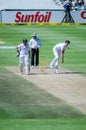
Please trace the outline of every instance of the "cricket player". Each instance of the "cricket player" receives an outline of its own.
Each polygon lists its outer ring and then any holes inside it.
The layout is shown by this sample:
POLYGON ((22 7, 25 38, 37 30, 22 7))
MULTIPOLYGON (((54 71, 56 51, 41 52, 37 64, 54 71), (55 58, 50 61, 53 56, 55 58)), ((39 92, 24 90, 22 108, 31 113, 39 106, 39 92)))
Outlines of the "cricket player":
POLYGON ((53 52, 55 56, 55 57, 50 64, 50 68, 53 68, 55 65, 55 73, 58 74, 59 73, 58 70, 58 64, 60 56, 61 56, 62 63, 64 63, 64 54, 67 47, 68 49, 68 47, 70 43, 70 41, 68 40, 66 40, 65 43, 61 43, 57 44, 53 47, 53 52))
POLYGON ((33 70, 35 64, 36 69, 37 68, 39 68, 39 48, 40 48, 42 44, 41 45, 41 40, 37 37, 37 33, 34 32, 32 35, 32 37, 29 42, 29 45, 31 49, 31 65, 33 70))
POLYGON ((19 57, 19 64, 20 72, 23 73, 23 67, 25 63, 25 72, 28 76, 30 69, 30 59, 29 61, 30 57, 30 48, 28 42, 27 44, 27 39, 23 39, 21 44, 20 44, 16 47, 17 53, 17 57, 19 57))

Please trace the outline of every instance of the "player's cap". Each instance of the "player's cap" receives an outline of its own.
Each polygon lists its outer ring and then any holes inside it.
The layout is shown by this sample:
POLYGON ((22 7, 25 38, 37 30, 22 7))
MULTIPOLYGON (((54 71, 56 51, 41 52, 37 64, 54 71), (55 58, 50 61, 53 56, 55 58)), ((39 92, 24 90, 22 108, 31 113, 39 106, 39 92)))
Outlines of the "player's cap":
POLYGON ((34 32, 32 35, 33 36, 37 36, 37 33, 34 32))
POLYGON ((27 39, 25 37, 23 40, 23 43, 27 43, 27 39))

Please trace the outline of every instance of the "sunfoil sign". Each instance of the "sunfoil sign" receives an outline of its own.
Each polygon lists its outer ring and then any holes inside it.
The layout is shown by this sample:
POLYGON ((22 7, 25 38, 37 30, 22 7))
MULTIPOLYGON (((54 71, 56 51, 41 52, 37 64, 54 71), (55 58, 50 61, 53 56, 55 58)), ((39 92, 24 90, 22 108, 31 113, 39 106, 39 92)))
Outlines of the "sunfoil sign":
POLYGON ((15 21, 17 23, 22 22, 26 23, 27 22, 35 22, 33 23, 38 22, 49 22, 51 17, 52 13, 51 11, 47 11, 44 13, 39 12, 41 11, 37 11, 32 14, 28 13, 24 13, 20 11, 19 10, 16 14, 15 21))
MULTIPOLYGON (((65 15, 64 11, 62 10, 2 10, 2 15, 1 19, 2 23, 43 23, 41 22, 46 23, 50 23, 52 22, 61 23, 61 22, 63 19, 65 15)), ((71 15, 74 21, 74 22, 85 23, 86 23, 86 11, 84 10, 82 11, 71 11, 71 15)))

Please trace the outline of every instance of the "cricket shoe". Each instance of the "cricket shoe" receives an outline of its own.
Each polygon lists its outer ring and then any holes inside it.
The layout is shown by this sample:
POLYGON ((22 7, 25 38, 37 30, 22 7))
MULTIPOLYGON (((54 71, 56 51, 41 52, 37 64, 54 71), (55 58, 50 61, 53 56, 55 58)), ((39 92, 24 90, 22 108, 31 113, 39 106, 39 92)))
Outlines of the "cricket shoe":
POLYGON ((26 73, 26 75, 29 75, 29 73, 26 73))
POLYGON ((39 69, 39 66, 36 66, 36 69, 39 69))
POLYGON ((54 67, 52 63, 50 65, 51 70, 52 68, 53 70, 53 66, 54 67))
POLYGON ((33 69, 34 69, 34 66, 30 67, 33 69))
POLYGON ((56 69, 55 74, 59 74, 58 69, 57 71, 56 69))

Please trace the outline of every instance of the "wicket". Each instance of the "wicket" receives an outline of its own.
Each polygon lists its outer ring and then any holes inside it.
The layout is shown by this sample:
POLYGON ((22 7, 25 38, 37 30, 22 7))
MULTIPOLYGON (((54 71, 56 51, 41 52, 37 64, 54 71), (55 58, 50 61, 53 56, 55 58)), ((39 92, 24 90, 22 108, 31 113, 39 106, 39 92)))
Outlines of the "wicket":
POLYGON ((40 71, 42 72, 46 71, 46 57, 45 56, 41 56, 40 59, 40 71))

